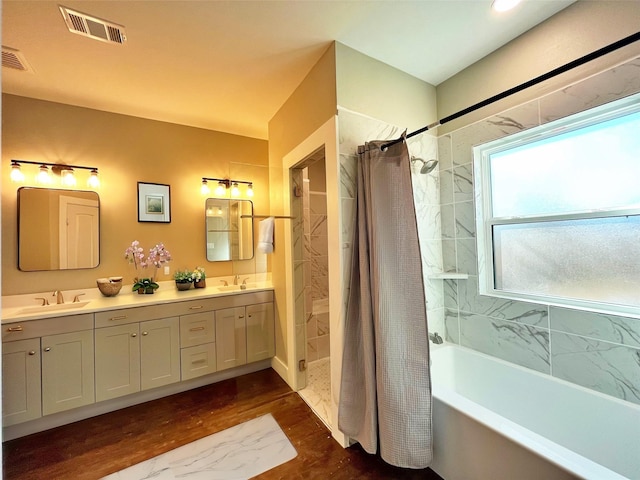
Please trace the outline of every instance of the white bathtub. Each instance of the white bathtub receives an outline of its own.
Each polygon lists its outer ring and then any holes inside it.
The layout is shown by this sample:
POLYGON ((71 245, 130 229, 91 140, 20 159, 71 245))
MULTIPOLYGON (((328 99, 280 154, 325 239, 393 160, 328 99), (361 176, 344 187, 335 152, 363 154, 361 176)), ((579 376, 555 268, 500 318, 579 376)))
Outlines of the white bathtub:
POLYGON ((611 397, 459 346, 445 345, 433 347, 431 352, 432 366, 434 442, 434 461, 431 467, 446 480, 547 480, 579 478, 598 480, 640 479, 640 406, 611 397))

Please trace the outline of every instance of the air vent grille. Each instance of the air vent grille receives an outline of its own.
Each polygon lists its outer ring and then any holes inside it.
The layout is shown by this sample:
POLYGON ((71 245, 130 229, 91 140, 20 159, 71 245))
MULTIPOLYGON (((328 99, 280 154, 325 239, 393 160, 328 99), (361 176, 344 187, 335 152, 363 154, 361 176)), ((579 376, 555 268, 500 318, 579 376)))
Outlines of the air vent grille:
POLYGON ((31 68, 24 57, 20 51, 8 47, 2 46, 2 66, 5 67, 21 71, 32 72, 31 68))
POLYGON ((112 22, 107 21, 72 10, 66 7, 60 6, 61 12, 68 28, 71 32, 101 41, 109 43, 114 43, 122 45, 126 42, 126 35, 123 27, 112 22))

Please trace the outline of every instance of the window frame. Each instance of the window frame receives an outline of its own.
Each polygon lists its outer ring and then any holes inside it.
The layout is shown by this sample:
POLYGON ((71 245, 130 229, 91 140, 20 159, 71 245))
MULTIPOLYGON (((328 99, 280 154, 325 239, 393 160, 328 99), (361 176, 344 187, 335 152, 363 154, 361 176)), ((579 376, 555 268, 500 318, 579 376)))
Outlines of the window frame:
POLYGON ((612 102, 479 145, 473 148, 473 186, 475 194, 475 211, 479 294, 494 297, 609 314, 640 318, 640 308, 635 306, 538 294, 515 292, 497 289, 495 279, 495 264, 493 230, 495 225, 508 225, 584 219, 640 215, 640 207, 600 209, 563 213, 494 217, 493 212, 490 161, 491 155, 524 146, 531 143, 572 131, 581 129, 616 118, 635 113, 640 112, 640 92, 612 102))

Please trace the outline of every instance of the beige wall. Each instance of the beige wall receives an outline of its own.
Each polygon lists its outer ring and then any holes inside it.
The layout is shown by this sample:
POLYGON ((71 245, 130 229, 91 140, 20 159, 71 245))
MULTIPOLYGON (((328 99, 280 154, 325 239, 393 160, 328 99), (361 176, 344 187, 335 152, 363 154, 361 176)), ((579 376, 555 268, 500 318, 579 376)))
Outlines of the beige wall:
POLYGON ((434 86, 341 44, 336 43, 336 64, 337 100, 340 107, 372 117, 413 131, 437 120, 436 115, 436 91, 434 86))
MULTIPOLYGON (((638 31, 640 15, 640 1, 592 1, 580 0, 496 51, 437 86, 438 120, 561 66, 632 34, 638 31)), ((541 96, 611 67, 640 54, 640 41, 622 49, 590 62, 573 70, 439 127, 437 134, 443 134, 541 96)))
MULTIPOLYGON (((335 115, 336 110, 335 45, 332 44, 298 87, 269 122, 269 177, 271 189, 271 213, 276 215, 287 213, 289 206, 289 192, 285 190, 285 175, 288 175, 288 166, 283 166, 283 158, 303 141, 335 115)), ((292 316, 292 312, 287 313, 287 306, 292 304, 292 289, 286 284, 290 274, 287 270, 287 251, 281 240, 287 237, 285 231, 291 228, 290 221, 276 221, 274 231, 276 246, 271 257, 271 262, 276 301, 276 355, 284 370, 293 363, 290 341, 293 335, 293 324, 287 320, 288 316, 292 316)), ((292 385, 294 372, 278 371, 292 385)), ((273 365, 277 370, 279 365, 273 365)))
MULTIPOLYGON (((95 288, 95 278, 122 275, 130 282, 135 272, 124 260, 124 251, 133 240, 139 240, 146 251, 158 242, 163 242, 173 256, 171 269, 205 266, 208 276, 232 275, 235 270, 247 271, 247 262, 207 263, 205 255, 204 200, 199 191, 202 176, 254 181, 256 211, 269 211, 268 149, 266 141, 228 134, 15 96, 3 95, 2 122, 2 295, 81 288, 95 288), (22 272, 17 269, 17 185, 9 181, 10 161, 16 159, 94 166, 99 168, 101 184, 99 191, 101 206, 100 265, 97 269, 45 272, 22 272), (137 181, 171 185, 171 224, 137 222, 137 181)), ((32 176, 34 167, 24 166, 23 171, 32 176)), ((84 189, 84 176, 78 183, 78 189, 84 189)), ((168 280, 173 277, 160 274, 159 280, 168 280)))

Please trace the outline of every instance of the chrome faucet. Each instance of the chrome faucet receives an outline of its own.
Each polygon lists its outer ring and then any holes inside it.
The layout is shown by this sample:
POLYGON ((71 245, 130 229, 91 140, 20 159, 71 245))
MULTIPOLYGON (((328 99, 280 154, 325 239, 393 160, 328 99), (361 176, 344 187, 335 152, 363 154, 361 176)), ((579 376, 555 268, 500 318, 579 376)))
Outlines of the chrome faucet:
POLYGON ((429 337, 434 344, 442 344, 443 342, 443 340, 441 336, 436 332, 432 333, 434 334, 429 334, 429 337))
POLYGON ((64 299, 62 291, 59 291, 57 290, 53 292, 52 296, 56 296, 56 303, 59 304, 64 304, 64 299))
POLYGON ((220 280, 221 283, 223 283, 223 286, 228 286, 228 282, 225 280, 220 280))
POLYGON ((240 278, 239 274, 238 274, 234 276, 234 280, 233 283, 234 285, 238 285, 239 280, 240 278))
POLYGON ((242 289, 240 290, 244 290, 248 287, 246 287, 246 283, 249 278, 250 277, 248 277, 244 279, 240 287, 242 289))

